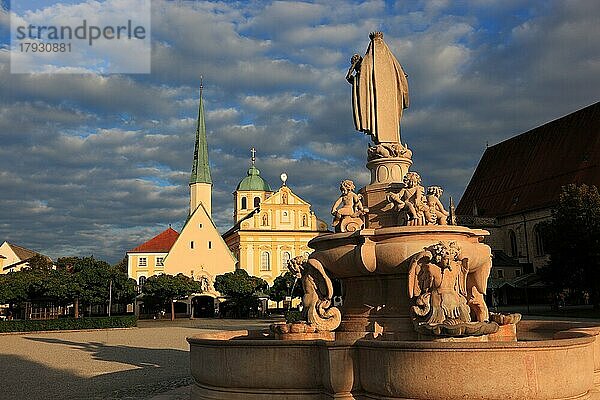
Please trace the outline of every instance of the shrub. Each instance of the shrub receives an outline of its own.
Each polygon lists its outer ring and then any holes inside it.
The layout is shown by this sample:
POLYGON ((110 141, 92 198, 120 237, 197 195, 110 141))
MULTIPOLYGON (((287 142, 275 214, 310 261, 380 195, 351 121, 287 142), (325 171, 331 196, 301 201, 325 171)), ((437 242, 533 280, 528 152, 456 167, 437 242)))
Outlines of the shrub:
POLYGON ((5 332, 21 332, 42 331, 65 330, 99 329, 114 328, 125 328, 137 326, 137 317, 133 316, 116 316, 112 317, 104 317, 82 318, 77 319, 71 318, 65 318, 50 320, 22 320, 0 321, 0 333, 5 332))

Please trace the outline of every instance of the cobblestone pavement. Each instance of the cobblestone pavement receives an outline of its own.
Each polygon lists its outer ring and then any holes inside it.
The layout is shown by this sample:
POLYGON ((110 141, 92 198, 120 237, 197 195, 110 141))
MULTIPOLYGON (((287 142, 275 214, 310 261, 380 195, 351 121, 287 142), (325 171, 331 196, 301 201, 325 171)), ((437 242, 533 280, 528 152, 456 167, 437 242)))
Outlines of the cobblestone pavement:
POLYGON ((173 393, 168 399, 185 398, 186 386, 191 384, 189 368, 189 346, 185 338, 207 330, 217 329, 230 330, 266 328, 273 320, 210 320, 206 319, 182 320, 173 321, 140 321, 138 328, 119 330, 109 330, 70 332, 31 333, 0 335, 0 374, 3 384, 0 390, 0 398, 4 400, 15 399, 35 400, 40 399, 161 399, 163 393, 173 393))

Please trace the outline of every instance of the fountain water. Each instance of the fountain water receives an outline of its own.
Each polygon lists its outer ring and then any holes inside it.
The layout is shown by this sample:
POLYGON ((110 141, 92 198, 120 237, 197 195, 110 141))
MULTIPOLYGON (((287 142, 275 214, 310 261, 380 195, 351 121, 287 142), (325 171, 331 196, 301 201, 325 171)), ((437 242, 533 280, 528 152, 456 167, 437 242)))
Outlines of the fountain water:
POLYGON ((305 294, 303 299, 305 323, 273 325, 271 332, 219 332, 190 338, 191 368, 195 383, 192 393, 194 399, 573 399, 594 399, 600 382, 600 328, 583 324, 521 321, 519 314, 489 314, 484 297, 491 266, 491 250, 483 241, 487 231, 454 225, 452 217, 439 200, 443 189, 431 185, 426 192, 417 173, 410 170, 412 153, 400 139, 400 122, 403 111, 408 105, 408 84, 402 68, 383 40, 383 35, 377 32, 370 35, 371 40, 365 56, 354 55, 346 78, 352 85, 354 120, 356 129, 370 135, 374 143, 367 151, 367 167, 371 172, 371 182, 357 194, 351 181, 345 179, 340 186, 341 195, 332 208, 336 233, 316 237, 309 244, 314 250, 307 261, 299 257, 290 261, 290 268, 301 280, 305 294), (345 294, 341 311, 331 305, 333 293, 330 275, 341 280, 345 294), (537 340, 518 341, 518 335, 532 340, 537 335, 537 340))

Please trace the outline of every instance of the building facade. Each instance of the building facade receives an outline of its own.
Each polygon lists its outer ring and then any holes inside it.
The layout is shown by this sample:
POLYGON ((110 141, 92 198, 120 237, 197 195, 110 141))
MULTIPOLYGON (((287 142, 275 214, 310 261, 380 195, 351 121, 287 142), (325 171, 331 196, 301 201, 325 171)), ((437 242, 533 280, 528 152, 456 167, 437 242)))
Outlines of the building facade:
POLYGON ((131 277, 137 280, 161 273, 176 275, 180 273, 196 279, 213 279, 216 275, 233 271, 237 261, 223 240, 214 223, 211 216, 212 202, 212 182, 208 157, 208 152, 202 92, 201 85, 198 115, 195 136, 195 144, 193 160, 189 184, 190 202, 189 213, 180 234, 170 228, 143 244, 128 252, 128 269, 131 277))
MULTIPOLYGON (((41 254, 35 251, 14 244, 6 241, 0 245, 0 274, 19 271, 30 264, 26 262, 33 257, 41 254)), ((44 255, 49 260, 51 259, 44 255)))
POLYGON ((491 278, 496 281, 491 286, 507 284, 530 288, 543 287, 538 278, 531 275, 548 264, 549 258, 545 248, 540 223, 549 220, 556 205, 563 186, 570 184, 585 184, 600 187, 600 101, 587 107, 509 139, 486 149, 457 207, 456 212, 460 224, 489 230, 490 234, 486 241, 491 247, 495 255, 491 278))
POLYGON ((164 265, 164 261, 168 253, 180 234, 170 227, 146 242, 127 252, 128 268, 128 276, 136 280, 138 284, 143 285, 146 279, 151 276, 163 273, 165 272, 164 265))
POLYGON ((225 241, 238 260, 238 268, 244 269, 251 275, 258 276, 272 284, 275 278, 287 271, 287 261, 294 257, 302 255, 308 256, 312 250, 306 244, 314 237, 329 232, 325 222, 317 218, 311 209, 311 205, 296 194, 285 183, 274 192, 268 183, 260 176, 260 172, 256 167, 253 152, 252 163, 245 177, 238 185, 234 193, 234 226, 223 235, 225 241))

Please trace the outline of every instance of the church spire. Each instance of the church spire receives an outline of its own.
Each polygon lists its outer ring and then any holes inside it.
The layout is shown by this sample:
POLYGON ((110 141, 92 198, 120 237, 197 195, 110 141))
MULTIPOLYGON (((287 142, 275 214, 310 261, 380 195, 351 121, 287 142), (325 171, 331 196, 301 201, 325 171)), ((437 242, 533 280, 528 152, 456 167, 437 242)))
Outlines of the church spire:
POLYGON ((200 95, 198 116, 196 132, 194 158, 190 180, 190 185, 197 183, 207 183, 212 184, 208 158, 208 152, 204 114, 203 99, 202 95, 203 87, 202 79, 201 77, 200 90, 200 95))

